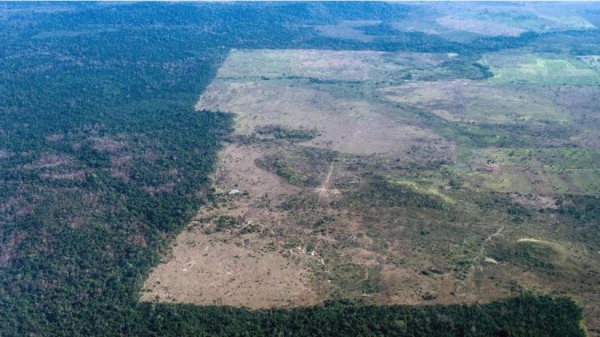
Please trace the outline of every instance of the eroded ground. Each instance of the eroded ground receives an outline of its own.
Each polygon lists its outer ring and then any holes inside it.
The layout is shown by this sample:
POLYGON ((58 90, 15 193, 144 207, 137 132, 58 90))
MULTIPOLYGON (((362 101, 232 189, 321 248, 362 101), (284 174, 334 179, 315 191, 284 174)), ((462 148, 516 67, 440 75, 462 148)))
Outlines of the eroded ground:
POLYGON ((334 296, 378 304, 401 303, 456 303, 485 301, 526 291, 572 294, 583 302, 589 324, 597 324, 599 286, 594 277, 600 272, 598 241, 594 224, 574 219, 573 212, 598 193, 598 146, 584 136, 595 132, 586 114, 591 113, 596 87, 538 86, 534 83, 511 86, 493 79, 475 81, 462 79, 423 80, 431 76, 449 73, 445 62, 457 55, 437 54, 285 50, 234 50, 198 103, 196 109, 236 113, 235 133, 225 143, 213 178, 215 192, 212 199, 178 237, 164 263, 155 268, 143 287, 142 300, 242 306, 252 308, 312 305, 334 296), (418 77, 404 76, 418 65, 418 77))

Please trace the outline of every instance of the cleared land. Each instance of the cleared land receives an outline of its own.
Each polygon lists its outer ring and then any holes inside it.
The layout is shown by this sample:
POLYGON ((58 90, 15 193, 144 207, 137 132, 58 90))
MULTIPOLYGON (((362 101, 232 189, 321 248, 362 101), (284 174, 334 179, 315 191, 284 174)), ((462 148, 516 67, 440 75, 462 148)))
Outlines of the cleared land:
POLYGON ((340 85, 314 85, 298 80, 240 82, 216 80, 197 108, 205 110, 236 112, 237 133, 249 136, 259 127, 267 125, 282 125, 295 129, 315 129, 318 134, 314 139, 308 140, 305 145, 352 154, 361 155, 383 154, 396 158, 428 159, 421 152, 426 151, 430 158, 451 158, 453 145, 443 138, 428 130, 406 123, 389 112, 389 108, 382 104, 371 103, 368 98, 347 96, 351 91, 336 92, 340 85), (428 147, 419 153, 413 150, 419 148, 428 147))
POLYGON ((310 305, 328 298, 348 298, 370 303, 459 303, 491 300, 524 291, 565 292, 581 299, 592 321, 598 311, 597 297, 590 295, 600 290, 587 274, 600 272, 598 242, 568 224, 560 210, 575 204, 561 195, 566 192, 587 196, 598 194, 598 152, 580 137, 593 131, 584 128, 584 115, 593 109, 594 102, 584 96, 595 88, 511 86, 490 80, 472 81, 462 79, 431 81, 401 79, 401 74, 420 63, 422 76, 448 73, 444 62, 453 56, 437 54, 285 50, 243 50, 233 51, 195 108, 236 113, 235 131, 225 144, 213 179, 215 191, 211 205, 203 208, 176 241, 166 262, 156 267, 145 284, 141 300, 209 304, 225 304, 255 308, 310 305), (503 133, 508 136, 506 145, 498 145, 503 133), (564 129, 573 137, 563 143, 564 129))
POLYGON ((309 258, 298 255, 296 259, 280 254, 277 248, 281 244, 271 238, 268 231, 284 225, 282 216, 264 203, 273 198, 284 198, 299 191, 293 186, 285 186, 278 177, 257 167, 254 161, 264 152, 261 146, 253 147, 232 145, 221 151, 217 170, 214 177, 217 198, 212 206, 206 207, 197 215, 186 231, 179 235, 168 263, 160 265, 145 283, 152 291, 142 293, 142 300, 153 300, 240 306, 254 309, 285 306, 303 306, 317 303, 318 299, 311 287, 311 272, 306 266, 309 258))
MULTIPOLYGON (((172 259, 157 268, 147 281, 143 300, 178 301, 211 304, 216 302, 257 308, 273 306, 306 305, 335 294, 364 299, 376 298, 387 303, 405 302, 419 303, 426 290, 416 291, 410 286, 395 284, 400 279, 413 283, 412 277, 425 278, 418 272, 406 272, 406 268, 385 262, 388 249, 371 239, 364 212, 352 211, 351 202, 372 190, 363 176, 369 171, 377 172, 377 180, 412 193, 413 188, 436 192, 437 187, 427 187, 389 177, 386 166, 403 160, 423 164, 437 160, 453 161, 454 145, 434 132, 408 122, 406 113, 384 101, 374 101, 372 96, 378 94, 370 81, 381 78, 382 69, 410 68, 413 62, 439 64, 447 55, 423 54, 392 55, 368 52, 331 52, 293 51, 237 51, 232 53, 214 81, 199 101, 196 109, 236 112, 236 131, 231 143, 223 150, 214 179, 217 198, 213 208, 202 209, 188 231, 178 238, 172 259), (195 265, 206 263, 205 250, 220 253, 212 256, 224 267, 205 267, 200 274, 191 272, 184 264, 194 260, 195 265), (378 294, 379 281, 395 289, 396 294, 378 294), (233 221, 229 227, 213 229, 223 216, 233 221), (288 288, 287 298, 273 289, 276 283, 288 288), (270 270, 268 282, 259 270, 270 270), (227 246, 237 254, 223 254, 227 246), (329 79, 333 82, 324 83, 311 78, 329 79), (333 208, 330 204, 337 201, 345 204, 333 208), (243 259, 249 255, 261 258, 243 259), (299 271, 308 267, 308 274, 299 271), (237 281, 225 282, 228 277, 237 281)), ((392 215, 388 215, 382 224, 370 224, 383 227, 392 215)), ((452 287, 445 283, 427 288, 452 287)), ((420 283, 425 284, 441 282, 424 279, 420 283)))
POLYGON ((324 36, 334 38, 351 40, 355 40, 363 42, 370 42, 374 40, 374 37, 366 34, 359 29, 361 27, 376 25, 382 21, 374 20, 348 20, 346 21, 342 21, 335 24, 321 25, 316 25, 315 28, 324 36))
POLYGON ((394 28, 401 31, 415 31, 442 36, 446 39, 457 41, 468 41, 485 36, 517 36, 526 32, 552 32, 574 30, 589 30, 597 28, 580 14, 581 9, 574 6, 568 10, 563 6, 552 4, 544 6, 537 6, 525 3, 515 4, 504 3, 491 6, 483 5, 476 2, 458 5, 451 3, 438 4, 436 13, 429 13, 417 12, 393 24, 394 28))
POLYGON ((517 55, 505 53, 498 53, 494 54, 486 54, 481 62, 488 65, 494 74, 493 81, 497 83, 510 83, 549 84, 572 85, 596 85, 600 84, 600 73, 586 64, 585 62, 574 58, 550 54, 541 55, 527 54, 521 54, 517 55))
POLYGON ((554 95, 546 89, 532 86, 495 85, 487 82, 463 80, 453 80, 451 81, 419 82, 410 82, 397 87, 386 88, 381 92, 387 99, 419 107, 449 121, 468 123, 492 123, 496 124, 519 123, 567 123, 570 117, 567 110, 556 105, 554 95))
POLYGON ((468 18, 505 25, 526 31, 542 32, 570 30, 584 30, 596 28, 575 10, 565 10, 565 6, 558 6, 554 4, 548 4, 548 6, 537 6, 529 4, 525 4, 522 6, 517 6, 510 4, 502 4, 492 8, 476 4, 466 11, 462 11, 460 17, 464 18, 468 18))
POLYGON ((600 164, 600 155, 597 151, 568 148, 557 148, 541 149, 506 148, 502 149, 487 149, 481 153, 481 159, 472 161, 470 166, 476 169, 467 175, 471 176, 470 184, 482 185, 491 190, 507 192, 533 193, 537 195, 570 194, 596 194, 600 189, 599 181, 595 178, 600 172, 598 168, 600 164), (494 164, 487 163, 492 160, 494 164))
MULTIPOLYGON (((316 82, 346 81, 350 82, 361 81, 386 81, 401 80, 406 77, 406 72, 421 68, 431 72, 430 68, 452 59, 455 55, 443 53, 388 53, 376 51, 338 51, 316 50, 266 50, 233 50, 226 61, 219 70, 217 78, 223 81, 240 82, 245 83, 253 81, 282 80, 289 79, 300 85, 305 80, 316 82)), ((210 89, 199 102, 197 108, 200 109, 210 102, 209 94, 215 89, 210 89)), ((353 83, 346 83, 345 87, 351 87, 353 83)), ((218 88, 218 82, 212 85, 218 88)))
POLYGON ((447 28, 475 33, 480 35, 497 36, 517 36, 526 31, 525 30, 517 27, 512 27, 507 24, 481 20, 464 18, 453 16, 445 16, 436 20, 437 23, 447 28))

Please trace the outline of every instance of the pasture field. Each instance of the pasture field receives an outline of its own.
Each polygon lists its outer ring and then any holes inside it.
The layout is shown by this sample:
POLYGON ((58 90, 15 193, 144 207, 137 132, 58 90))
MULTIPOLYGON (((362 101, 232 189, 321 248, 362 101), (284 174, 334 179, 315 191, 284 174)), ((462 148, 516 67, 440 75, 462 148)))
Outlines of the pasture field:
POLYGON ((581 15, 581 10, 592 9, 582 3, 567 9, 563 6, 550 3, 543 7, 525 3, 519 5, 504 3, 499 3, 492 6, 475 2, 466 4, 460 4, 446 3, 439 6, 439 12, 432 14, 425 12, 418 12, 394 23, 393 27, 399 31, 407 32, 420 32, 433 35, 441 36, 448 40, 460 42, 469 41, 483 37, 512 37, 531 32, 540 33, 571 31, 589 31, 597 28, 594 24, 581 15))
POLYGON ((473 186, 483 187, 490 190, 500 192, 508 192, 531 193, 544 195, 561 194, 573 194, 598 195, 600 188, 597 179, 592 178, 600 173, 598 169, 599 157, 597 151, 568 148, 549 148, 545 149, 533 148, 514 148, 494 149, 490 148, 483 151, 470 162, 471 172, 465 173, 467 177, 466 181, 473 186))
POLYGON ((489 66, 494 75, 492 81, 498 83, 513 83, 573 85, 596 85, 600 84, 600 73, 589 66, 584 62, 575 58, 553 55, 539 55, 525 54, 515 58, 513 54, 488 54, 484 56, 482 63, 489 66))
POLYGON ((421 108, 435 114, 439 117, 452 122, 479 124, 492 124, 553 123, 561 124, 569 122, 570 116, 567 110, 556 105, 554 101, 554 95, 546 89, 533 86, 520 86, 500 85, 481 81, 454 80, 450 81, 420 82, 411 82, 395 87, 385 88, 381 93, 388 99, 421 108))

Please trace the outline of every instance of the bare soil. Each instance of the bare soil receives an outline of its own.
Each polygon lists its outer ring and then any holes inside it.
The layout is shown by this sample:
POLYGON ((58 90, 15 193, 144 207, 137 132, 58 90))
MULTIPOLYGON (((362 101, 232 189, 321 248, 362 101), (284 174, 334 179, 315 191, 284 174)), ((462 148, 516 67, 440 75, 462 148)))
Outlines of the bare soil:
POLYGON ((233 240, 227 235, 206 235, 199 229, 185 231, 177 237, 173 251, 173 258, 165 264, 160 265, 146 282, 141 300, 152 301, 188 303, 211 305, 228 305, 256 309, 274 307, 303 306, 315 304, 319 301, 311 287, 311 271, 301 265, 301 261, 284 257, 277 252, 271 252, 266 249, 268 241, 255 237, 249 237, 241 243, 233 240), (168 279, 162 276, 168 274, 168 279))
POLYGON ((269 233, 287 225, 285 216, 271 209, 271 203, 297 192, 297 188, 282 181, 278 176, 256 167, 255 160, 270 149, 260 145, 249 145, 231 144, 222 150, 213 180, 219 200, 214 206, 203 208, 184 232, 177 237, 170 259, 156 268, 145 283, 141 299, 148 301, 176 302, 241 306, 253 309, 288 306, 303 306, 317 303, 318 299, 312 287, 312 276, 307 264, 312 263, 305 257, 298 257, 281 250, 278 238, 269 233), (215 220, 224 215, 239 222, 234 228, 218 229, 215 220))

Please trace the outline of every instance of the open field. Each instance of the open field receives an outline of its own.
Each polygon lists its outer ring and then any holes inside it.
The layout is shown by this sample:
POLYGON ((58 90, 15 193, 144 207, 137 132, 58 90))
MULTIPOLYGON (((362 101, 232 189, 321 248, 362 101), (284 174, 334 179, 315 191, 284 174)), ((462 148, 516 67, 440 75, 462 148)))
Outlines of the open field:
POLYGON ((568 10, 563 6, 548 3, 544 7, 526 3, 498 3, 493 6, 477 3, 455 4, 451 3, 438 4, 433 11, 421 11, 393 23, 395 29, 405 32, 420 32, 440 36, 448 40, 463 42, 483 37, 495 37, 499 36, 510 37, 518 36, 527 32, 541 33, 579 30, 584 31, 596 29, 596 27, 581 14, 586 8, 585 4, 572 5, 568 10))
POLYGON ((273 174, 257 168, 253 161, 263 152, 260 146, 231 145, 220 153, 219 165, 214 177, 218 198, 211 207, 204 208, 193 220, 191 226, 178 237, 168 262, 159 266, 153 276, 146 281, 145 287, 147 292, 143 292, 142 300, 175 301, 179 302, 241 306, 254 309, 270 307, 305 306, 317 303, 317 297, 311 286, 310 271, 307 266, 311 261, 309 257, 290 258, 279 253, 276 249, 280 243, 269 237, 268 232, 283 225, 284 217, 271 209, 267 202, 272 199, 279 200, 299 191, 293 186, 285 185, 273 174), (174 276, 165 279, 164 274, 174 276))
POLYGON ((451 81, 419 82, 411 82, 395 87, 384 88, 381 93, 390 100, 419 107, 451 122, 456 122, 480 124, 535 123, 568 123, 570 116, 566 110, 556 105, 552 93, 545 89, 529 86, 519 86, 497 85, 479 81, 455 80, 451 81))
POLYGON ((587 200, 598 194, 598 151, 579 139, 591 130, 582 126, 594 104, 587 94, 595 88, 518 85, 461 79, 430 81, 397 79, 396 75, 420 62, 431 74, 443 72, 439 62, 449 55, 430 54, 283 50, 233 50, 195 107, 199 110, 234 112, 236 129, 221 153, 213 179, 214 197, 210 206, 203 208, 177 239, 166 262, 156 267, 144 285, 142 301, 223 304, 256 308, 301 306, 318 303, 326 298, 345 298, 373 304, 466 303, 492 300, 524 292, 570 294, 581 300, 590 318, 600 312, 594 293, 600 289, 587 275, 600 272, 598 243, 575 227, 595 225, 576 221, 571 193, 587 200), (459 132, 472 129, 487 132, 494 143, 466 137, 459 132), (492 146, 502 132, 515 137, 503 146, 492 146), (573 140, 554 139, 563 129, 569 130, 573 140))
POLYGON ((444 16, 436 20, 437 23, 447 28, 456 30, 465 31, 482 35, 495 36, 517 36, 526 31, 521 28, 515 27, 502 23, 475 19, 463 18, 455 16, 444 16))
MULTIPOLYGON (((494 7, 484 6, 480 4, 474 4, 467 9, 462 11, 458 16, 464 20, 479 20, 484 24, 491 24, 496 23, 524 31, 543 32, 569 30, 582 30, 593 29, 596 27, 583 17, 576 7, 570 10, 565 10, 565 6, 557 6, 553 4, 549 4, 546 6, 537 6, 529 4, 508 4, 504 3, 494 7)), ((448 10, 452 10, 452 5, 450 5, 448 10)))
POLYGON ((486 54, 481 62, 489 67, 494 74, 492 81, 498 83, 517 83, 575 85, 596 85, 600 84, 600 73, 582 61, 575 58, 569 58, 557 55, 543 55, 523 54, 516 56, 514 54, 500 53, 486 54))
POLYGON ((315 27, 321 35, 332 38, 356 40, 363 42, 370 42, 374 40, 374 37, 366 34, 358 28, 368 26, 379 24, 382 21, 376 20, 345 20, 335 24, 321 25, 316 25, 315 27))
POLYGON ((171 274, 167 282, 161 277, 147 279, 148 292, 142 293, 141 301, 159 300, 164 302, 197 303, 209 305, 225 305, 255 309, 275 307, 293 307, 314 305, 319 302, 311 287, 310 270, 303 265, 301 259, 288 259, 276 252, 270 252, 266 243, 259 239, 249 238, 244 239, 245 244, 231 241, 230 235, 207 235, 202 232, 190 230, 178 236, 177 246, 173 251, 173 259, 166 264, 160 266, 154 275, 171 274), (201 282, 191 282, 191 280, 201 280, 201 282))
MULTIPOLYGON (((457 55, 442 53, 388 53, 376 51, 339 51, 305 50, 300 51, 290 50, 233 50, 228 57, 228 59, 219 70, 216 78, 224 81, 237 80, 232 82, 245 82, 273 80, 283 80, 287 79, 297 83, 301 79, 310 80, 314 83, 338 81, 396 81, 404 79, 408 73, 420 69, 430 70, 434 67, 452 59, 457 55)), ((203 104, 208 97, 203 99, 198 103, 203 104)), ((217 82, 211 86, 219 86, 217 82)), ((214 88, 210 91, 214 92, 214 88)))
POLYGON ((600 71, 600 55, 586 55, 584 56, 580 56, 579 59, 585 63, 591 68, 597 70, 595 71, 600 71))
POLYGON ((453 145, 441 137, 418 126, 405 123, 401 112, 394 116, 385 105, 372 103, 362 97, 348 97, 348 92, 335 92, 340 85, 313 85, 301 80, 236 82, 217 79, 210 88, 197 108, 207 110, 236 111, 237 133, 250 136, 258 126, 271 125, 283 125, 297 129, 315 129, 318 135, 306 143, 309 145, 357 155, 383 154, 395 158, 410 158, 421 161, 442 158, 451 159, 453 154, 453 145))
POLYGON ((469 166, 474 170, 466 174, 468 184, 473 187, 477 186, 500 192, 507 192, 532 193, 538 195, 575 194, 597 194, 600 189, 598 182, 595 178, 599 173, 600 157, 596 151, 567 148, 557 148, 541 149, 521 148, 513 149, 509 148, 495 149, 490 148, 481 152, 478 158, 471 161, 469 166))

